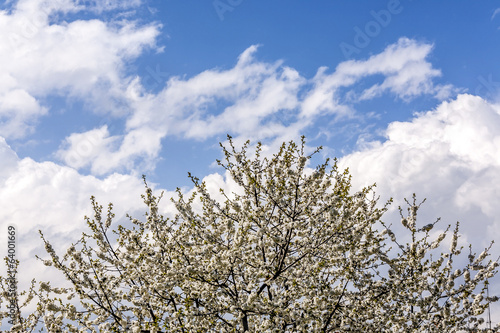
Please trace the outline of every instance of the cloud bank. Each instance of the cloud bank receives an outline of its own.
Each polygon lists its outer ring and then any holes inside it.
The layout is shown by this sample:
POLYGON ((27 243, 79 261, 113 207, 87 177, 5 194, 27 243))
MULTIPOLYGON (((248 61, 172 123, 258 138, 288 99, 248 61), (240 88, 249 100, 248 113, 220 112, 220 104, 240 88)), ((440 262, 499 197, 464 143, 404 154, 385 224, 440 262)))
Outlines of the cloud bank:
POLYGON ((280 142, 299 137, 304 130, 317 123, 320 118, 326 116, 346 118, 355 116, 355 103, 375 98, 384 93, 389 93, 403 100, 409 100, 418 96, 431 95, 439 100, 449 97, 454 89, 451 85, 434 84, 433 80, 442 74, 425 59, 433 49, 431 45, 401 37, 397 43, 390 45, 381 53, 362 61, 348 61, 341 63, 331 74, 326 67, 320 68, 315 76, 309 79, 300 75, 297 70, 283 65, 281 61, 269 64, 256 59, 257 46, 251 46, 240 55, 234 67, 226 70, 211 69, 189 78, 174 77, 168 80, 164 88, 156 94, 146 91, 138 78, 132 79, 126 91, 127 104, 132 111, 126 117, 126 127, 124 133, 112 136, 104 130, 105 135, 97 139, 92 153, 82 155, 78 150, 90 141, 83 138, 95 136, 95 129, 68 137, 57 154, 66 164, 74 168, 89 167, 93 174, 103 175, 124 166, 131 169, 138 158, 149 161, 152 166, 162 148, 162 139, 168 136, 203 140, 227 133, 239 138, 280 142), (381 76, 383 80, 361 91, 356 91, 356 84, 371 76, 381 76))

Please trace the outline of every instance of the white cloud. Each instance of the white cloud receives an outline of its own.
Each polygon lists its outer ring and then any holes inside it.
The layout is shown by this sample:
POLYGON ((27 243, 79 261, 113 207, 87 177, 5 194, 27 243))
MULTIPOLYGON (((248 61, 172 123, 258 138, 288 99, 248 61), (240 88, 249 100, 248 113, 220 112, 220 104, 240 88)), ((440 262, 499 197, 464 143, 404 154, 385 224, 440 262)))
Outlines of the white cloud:
POLYGON ((164 134, 158 131, 145 126, 130 131, 124 136, 110 136, 106 125, 102 127, 82 133, 74 133, 67 137, 60 148, 55 155, 67 165, 74 168, 79 169, 89 167, 92 174, 101 175, 107 174, 111 171, 128 171, 141 168, 142 172, 154 169, 155 159, 158 156, 161 145, 161 140, 164 134))
POLYGON ((235 66, 229 70, 211 69, 187 79, 175 77, 168 80, 163 90, 156 94, 148 93, 137 78, 124 76, 124 69, 126 62, 142 54, 145 48, 154 47, 160 26, 153 24, 138 27, 133 21, 76 20, 71 22, 63 21, 64 13, 85 10, 107 10, 132 8, 141 4, 140 0, 132 0, 116 3, 107 1, 35 0, 21 0, 9 11, 0 12, 0 26, 4 32, 0 37, 0 62, 5 65, 0 71, 0 98, 0 135, 9 138, 21 138, 34 128, 37 118, 51 112, 42 102, 43 98, 56 94, 69 98, 78 98, 98 111, 105 111, 127 119, 125 132, 111 136, 101 128, 69 135, 64 141, 56 155, 73 168, 89 168, 93 174, 102 175, 115 171, 134 170, 140 160, 144 160, 140 167, 153 168, 161 148, 161 139, 169 135, 174 135, 202 140, 230 132, 233 136, 257 140, 266 140, 271 143, 296 138, 308 127, 316 123, 325 114, 347 117, 353 116, 355 103, 389 92, 404 100, 427 93, 443 99, 449 95, 453 87, 434 85, 433 80, 441 74, 426 59, 432 49, 432 45, 403 38, 367 60, 342 62, 331 75, 326 73, 326 68, 320 68, 314 78, 308 79, 301 76, 295 69, 283 66, 281 61, 269 63, 255 59, 256 46, 251 46, 241 54, 235 66), (381 75, 382 81, 358 93, 352 87, 363 79, 375 75, 381 75), (89 151, 81 152, 90 138, 96 139, 89 151), (352 89, 346 94, 338 90, 352 89))
MULTIPOLYGON (((128 220, 124 215, 129 214, 135 218, 143 218, 147 208, 140 197, 144 192, 144 185, 141 178, 135 175, 112 174, 102 179, 91 176, 83 176, 74 169, 49 162, 39 163, 29 158, 20 159, 6 143, 4 138, 0 136, 0 238, 5 239, 8 225, 16 226, 18 244, 16 256, 20 261, 19 290, 27 288, 33 277, 38 281, 50 281, 54 285, 66 285, 67 282, 62 274, 53 268, 48 268, 35 259, 35 254, 47 259, 48 257, 38 231, 42 230, 46 238, 51 242, 58 253, 64 252, 69 246, 80 238, 82 232, 89 232, 83 216, 93 217, 93 213, 89 196, 94 195, 97 201, 105 207, 110 202, 114 203, 115 221, 111 228, 116 229, 117 223, 126 224, 128 220)), ((235 183, 217 174, 213 174, 205 177, 209 191, 220 197, 218 187, 224 187, 229 195, 239 189, 235 183)), ((175 213, 174 204, 168 199, 178 196, 172 191, 165 191, 160 207, 160 213, 172 218, 175 213)), ((5 275, 5 266, 0 264, 0 275, 5 275)), ((161 190, 150 184, 155 190, 155 195, 159 196, 161 190)), ((192 188, 186 191, 192 194, 192 188)))
POLYGON ((47 114, 47 109, 39 104, 38 101, 25 90, 17 88, 1 91, 0 92, 0 132, 4 137, 17 138, 24 136, 31 128, 31 127, 38 117, 47 114))
MULTIPOLYGON (((451 86, 441 86, 433 84, 433 79, 440 75, 440 71, 433 68, 426 58, 432 50, 432 45, 403 38, 379 54, 362 61, 347 61, 340 64, 332 74, 326 74, 326 68, 320 68, 314 78, 308 80, 300 75, 295 69, 283 66, 282 62, 268 63, 254 59, 258 46, 251 46, 241 54, 235 66, 226 70, 214 69, 205 71, 188 79, 175 77, 168 80, 163 90, 156 95, 145 91, 138 79, 131 80, 126 93, 130 109, 134 111, 128 116, 125 133, 119 138, 113 138, 122 143, 107 146, 102 156, 91 156, 91 170, 97 174, 105 174, 124 166, 132 168, 137 157, 146 157, 149 165, 154 165, 154 160, 161 149, 161 138, 172 135, 202 140, 219 135, 229 133, 237 139, 241 137, 253 140, 264 140, 273 145, 289 139, 297 139, 306 128, 314 124, 325 114, 349 117, 355 115, 354 106, 358 101, 375 97, 385 92, 389 92, 403 99, 409 99, 426 93, 443 99, 452 90, 451 86), (351 88, 365 78, 374 75, 382 75, 382 82, 360 93, 349 92, 359 96, 350 100, 340 94, 339 89, 351 88), (137 133, 144 133, 152 139, 146 144, 137 142, 137 133)), ((74 154, 66 147, 62 147, 59 156, 74 154)), ((71 166, 79 167, 76 163, 71 166)))
MULTIPOLYGON (((394 196, 395 201, 392 205, 392 211, 386 215, 385 220, 394 223, 394 227, 399 230, 398 215, 395 208, 399 205, 404 206, 403 197, 410 199, 415 192, 418 199, 428 198, 427 202, 421 207, 419 221, 423 225, 435 221, 437 217, 442 217, 441 228, 460 220, 461 240, 463 244, 472 244, 473 251, 479 253, 493 240, 500 239, 500 151, 500 105, 487 102, 480 97, 469 95, 459 95, 455 100, 441 103, 434 111, 416 114, 413 120, 406 122, 393 122, 386 129, 386 142, 372 142, 364 149, 341 158, 340 167, 349 167, 353 178, 354 189, 377 182, 376 192, 381 195, 382 201, 394 196)), ((490 281, 490 295, 497 295, 500 291, 500 281, 497 277, 490 281)), ((491 259, 497 259, 500 252, 500 244, 494 244, 491 259)), ((492 308, 493 319, 500 312, 500 306, 495 304, 492 308)))
MULTIPOLYGON (((50 162, 38 163, 29 158, 20 159, 5 142, 4 138, 0 137, 0 238, 5 240, 8 225, 16 226, 18 243, 16 255, 21 263, 19 276, 21 289, 26 288, 33 277, 41 281, 51 281, 55 286, 66 283, 63 276, 52 268, 47 268, 34 258, 36 254, 43 258, 48 258, 38 232, 39 228, 59 253, 65 251, 69 244, 78 240, 82 231, 88 232, 84 216, 94 216, 89 198, 93 194, 99 203, 105 206, 110 202, 114 203, 115 222, 123 223, 127 220, 124 215, 128 213, 137 218, 141 218, 147 209, 139 196, 144 193, 144 184, 140 178, 133 175, 112 174, 101 180, 92 176, 83 176, 73 169, 50 162)), ((169 198, 174 192, 166 192, 162 207, 162 213, 172 212, 169 198)), ((5 275, 5 265, 0 266, 0 275, 5 275)))
POLYGON ((400 38, 397 43, 391 44, 382 52, 372 56, 366 60, 351 60, 340 63, 332 74, 326 75, 324 68, 319 71, 315 79, 316 88, 310 94, 310 98, 317 100, 312 106, 308 103, 303 112, 307 114, 324 109, 334 111, 338 103, 334 103, 338 88, 351 86, 366 77, 374 75, 381 75, 385 77, 383 81, 375 84, 361 92, 355 99, 364 100, 376 97, 387 91, 404 100, 408 100, 417 96, 425 94, 433 95, 441 99, 447 98, 450 92, 451 86, 434 85, 433 80, 441 75, 440 70, 434 69, 426 59, 432 50, 433 45, 419 42, 406 38, 400 38))
POLYGON ((31 130, 36 119, 50 111, 41 101, 44 97, 59 94, 66 97, 71 96, 84 99, 86 103, 105 111, 120 113, 117 103, 123 100, 123 95, 130 81, 123 74, 125 63, 141 54, 145 48, 155 47, 155 39, 159 32, 159 26, 154 24, 138 26, 133 22, 124 20, 113 22, 105 22, 98 20, 77 20, 69 23, 62 20, 53 21, 55 17, 66 12, 82 10, 82 6, 68 0, 43 1, 39 0, 24 0, 18 2, 10 12, 0 11, 0 62, 2 66, 0 70, 0 100, 0 135, 9 138, 21 138, 31 130))
POLYGON ((115 203, 118 218, 122 218, 126 212, 133 212, 141 207, 140 196, 144 191, 144 186, 140 178, 133 175, 112 174, 105 178, 99 179, 93 176, 82 176, 74 169, 49 162, 39 163, 29 158, 20 159, 1 137, 0 146, 0 201, 1 205, 0 214, 0 219, 2 226, 8 223, 14 223, 20 228, 20 232, 26 235, 35 232, 40 228, 65 236, 80 231, 85 227, 82 216, 91 214, 89 197, 94 194, 98 200, 105 205, 109 202, 115 203))
POLYGON ((91 162, 91 160, 103 156, 107 146, 111 145, 115 138, 109 137, 109 133, 106 124, 100 128, 88 131, 84 133, 74 133, 67 137, 63 145, 67 148, 58 151, 57 156, 65 162, 70 167, 78 169, 88 166, 91 162))
MULTIPOLYGON (((127 120, 126 133, 120 137, 120 143, 116 146, 108 146, 108 150, 100 156, 90 156, 93 171, 97 174, 104 174, 124 166, 134 168, 133 161, 139 156, 152 162, 161 149, 161 138, 167 135, 176 135, 199 139, 203 139, 223 133, 234 132, 249 138, 262 138, 275 137, 277 132, 286 132, 278 113, 284 110, 291 111, 298 106, 298 91, 303 80, 294 69, 280 67, 280 62, 272 64, 255 61, 253 57, 256 47, 254 46, 243 52, 234 68, 227 70, 207 70, 190 79, 171 78, 161 92, 156 95, 145 92, 137 79, 131 82, 127 91, 129 103, 134 112, 127 120), (215 115, 208 111, 218 103, 228 104, 221 113, 215 115)), ((57 155, 64 156, 75 154, 63 146, 57 155)))
POLYGON ((0 172, 0 184, 2 184, 5 179, 17 168, 18 158, 17 154, 8 145, 3 137, 0 137, 0 155, 1 159, 0 172))
POLYGON ((403 38, 380 53, 362 61, 347 61, 340 64, 332 74, 326 74, 326 68, 321 68, 313 79, 303 78, 295 69, 283 66, 282 62, 268 63, 255 59, 256 46, 251 46, 241 54, 235 66, 229 70, 211 69, 187 79, 175 77, 169 79, 158 94, 147 92, 138 79, 124 75, 126 62, 136 58, 147 48, 154 48, 160 25, 137 26, 133 21, 76 20, 71 22, 63 22, 64 13, 85 10, 107 10, 137 7, 141 1, 127 1, 118 6, 107 1, 85 1, 53 0, 46 4, 40 0, 22 0, 17 3, 12 11, 0 12, 0 28, 5 32, 0 37, 0 62, 6 65, 0 69, 0 98, 0 134, 8 139, 21 138, 34 129, 38 118, 52 112, 43 102, 44 98, 53 95, 79 99, 96 111, 107 112, 126 119, 126 127, 123 133, 116 133, 112 135, 103 127, 68 135, 55 155, 69 166, 76 168, 89 168, 94 175, 105 175, 115 171, 136 170, 139 166, 148 170, 153 169, 165 136, 173 135, 201 140, 227 133, 247 139, 268 141, 271 145, 293 138, 297 139, 304 130, 315 123, 325 114, 347 117, 353 116, 355 103, 388 92, 406 100, 422 94, 431 94, 443 98, 452 88, 433 85, 433 79, 441 74, 425 60, 432 49, 431 45, 403 38), (367 77, 381 74, 383 80, 362 92, 353 92, 352 86, 367 77), (342 87, 352 89, 344 97, 338 92, 342 87))
POLYGON ((396 207, 404 196, 410 199, 412 192, 422 199, 427 196, 429 202, 423 206, 424 218, 432 219, 441 216, 448 223, 453 223, 458 220, 462 222, 462 231, 469 241, 478 247, 485 246, 491 240, 500 238, 500 209, 497 204, 500 200, 500 193, 498 185, 500 170, 500 105, 490 103, 476 96, 468 95, 459 95, 455 100, 441 103, 435 110, 417 114, 410 122, 393 122, 386 129, 386 142, 373 142, 365 149, 346 156, 341 159, 341 167, 349 167, 356 188, 377 182, 377 191, 385 198, 392 196, 396 199, 396 207))
POLYGON ((119 1, 103 0, 76 0, 75 2, 82 6, 86 9, 95 11, 99 13, 105 11, 109 11, 119 9, 123 10, 140 6, 143 2, 140 0, 123 0, 119 1))

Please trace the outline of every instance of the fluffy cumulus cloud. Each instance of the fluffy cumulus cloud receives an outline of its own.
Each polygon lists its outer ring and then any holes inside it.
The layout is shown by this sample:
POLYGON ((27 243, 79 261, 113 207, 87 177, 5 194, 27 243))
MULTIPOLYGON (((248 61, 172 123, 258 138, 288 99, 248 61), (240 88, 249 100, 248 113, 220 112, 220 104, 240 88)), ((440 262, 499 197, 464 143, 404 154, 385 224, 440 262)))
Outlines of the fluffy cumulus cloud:
MULTIPOLYGON (((88 232, 83 216, 93 216, 90 198, 93 194, 99 203, 106 207, 109 202, 113 203, 117 223, 127 223, 126 213, 138 218, 143 215, 147 208, 142 201, 140 195, 144 193, 144 185, 140 177, 132 175, 112 174, 102 179, 79 174, 75 169, 49 162, 40 163, 28 158, 20 159, 10 147, 1 138, 0 148, 0 238, 6 239, 7 225, 14 225, 17 230, 18 243, 16 255, 21 263, 19 278, 21 287, 25 288, 34 276, 39 280, 49 280, 57 284, 63 283, 64 278, 53 269, 43 266, 34 256, 47 257, 43 244, 37 230, 42 230, 47 239, 51 241, 58 252, 63 252, 72 242, 76 242, 84 231, 88 232)), ((168 204, 168 199, 174 192, 167 192, 164 209, 166 213, 173 211, 168 204)), ((2 264, 0 275, 5 275, 5 268, 2 264)))
MULTIPOLYGON (((117 224, 128 224, 127 213, 135 218, 143 218, 147 208, 140 197, 144 192, 144 184, 141 178, 135 175, 112 174, 102 179, 79 174, 75 169, 50 162, 37 162, 29 158, 19 158, 2 137, 0 139, 0 238, 7 239, 7 225, 16 226, 18 243, 16 255, 21 262, 19 278, 21 290, 28 286, 32 278, 42 281, 51 281, 53 285, 63 285, 67 283, 58 271, 50 267, 45 267, 34 255, 48 258, 38 231, 42 230, 46 238, 51 242, 58 253, 64 252, 69 246, 80 238, 82 232, 89 232, 83 216, 93 217, 93 211, 89 198, 94 195, 96 200, 105 207, 110 202, 114 203, 115 221, 111 228, 116 229, 117 224)), ((215 194, 218 199, 223 199, 218 191, 219 187, 223 187, 229 195, 238 191, 238 186, 225 175, 214 174, 204 177, 210 192, 215 194)), ((156 188, 154 193, 158 196, 163 192, 161 211, 165 216, 172 217, 175 213, 174 205, 168 199, 178 196, 172 191, 166 191, 156 188)), ((0 275, 5 276, 5 268, 2 264, 0 275)), ((189 196, 193 189, 185 189, 189 196)))
POLYGON ((17 168, 18 160, 19 160, 17 155, 11 148, 7 143, 4 138, 0 137, 0 154, 1 158, 0 177, 0 184, 17 168))
POLYGON ((440 216, 449 223, 461 220, 465 238, 478 246, 486 246, 491 240, 500 238, 500 208, 496 204, 500 199, 500 193, 496 185, 500 180, 500 105, 488 102, 479 97, 464 94, 451 101, 442 103, 434 110, 416 114, 413 120, 406 122, 392 122, 385 132, 386 142, 371 142, 362 150, 343 157, 341 161, 342 167, 349 167, 357 188, 377 182, 378 191, 386 197, 392 196, 400 203, 403 196, 410 198, 413 192, 422 199, 427 196, 428 202, 423 206, 424 218, 432 219, 440 216))
MULTIPOLYGON (((327 73, 327 68, 320 68, 313 78, 305 78, 294 69, 283 65, 280 61, 273 63, 262 62, 256 58, 257 46, 251 46, 240 55, 234 67, 226 70, 215 69, 207 70, 190 78, 171 77, 159 93, 151 93, 145 90, 138 78, 131 80, 126 93, 127 103, 132 111, 126 118, 126 129, 122 135, 110 136, 106 134, 94 147, 94 151, 85 162, 94 174, 106 174, 124 166, 133 167, 138 158, 149 160, 152 167, 161 148, 162 138, 171 135, 202 140, 221 134, 230 133, 237 138, 265 140, 276 143, 299 137, 304 130, 318 122, 321 116, 353 117, 356 103, 376 97, 383 93, 390 93, 401 99, 407 100, 422 95, 430 95, 440 99, 447 97, 454 88, 435 84, 433 80, 442 74, 426 60, 432 49, 431 45, 401 37, 397 43, 390 45, 380 53, 365 60, 343 62, 331 73, 327 73), (381 77, 382 81, 362 91, 356 91, 355 85, 364 79, 375 75, 381 77), (151 138, 143 142, 137 141, 138 133, 151 138)), ((94 136, 95 130, 68 137, 58 153, 67 164, 78 169, 84 165, 69 158, 78 154, 78 145, 73 144, 77 138, 94 136)))
MULTIPOLYGON (((399 224, 396 207, 400 205, 404 207, 403 197, 411 199, 412 193, 416 193, 418 199, 428 198, 420 210, 420 222, 423 226, 441 216, 441 228, 459 221, 462 234, 462 244, 473 244, 473 250, 479 254, 493 240, 500 239, 500 193, 498 184, 500 183, 500 105, 489 102, 479 97, 464 94, 449 102, 444 102, 432 111, 416 114, 412 121, 404 122, 393 122, 386 128, 386 142, 370 142, 364 149, 341 158, 341 167, 349 167, 353 177, 354 188, 358 189, 377 182, 376 190, 385 200, 392 196, 395 200, 392 213, 388 214, 387 219, 397 228, 399 224)), ((500 291, 500 281, 498 277, 491 281, 491 294, 499 295, 500 291)), ((494 244, 492 250, 492 259, 496 259, 500 250, 499 244, 494 244)), ((495 305, 492 309, 493 315, 500 313, 500 305, 495 305)))
MULTIPOLYGON (((117 104, 121 101, 129 83, 123 73, 125 62, 138 56, 147 48, 155 47, 155 39, 159 32, 159 26, 152 24, 138 27, 135 22, 123 20, 112 22, 106 22, 98 20, 77 20, 70 22, 62 20, 66 13, 81 11, 87 8, 78 2, 67 0, 20 0, 8 11, 0 11, 0 64, 0 135, 9 138, 21 138, 32 130, 38 118, 50 112, 42 100, 48 96, 58 95, 83 99, 87 103, 109 112, 118 112, 117 104)), ((101 1, 97 1, 94 7, 102 7, 101 1)))

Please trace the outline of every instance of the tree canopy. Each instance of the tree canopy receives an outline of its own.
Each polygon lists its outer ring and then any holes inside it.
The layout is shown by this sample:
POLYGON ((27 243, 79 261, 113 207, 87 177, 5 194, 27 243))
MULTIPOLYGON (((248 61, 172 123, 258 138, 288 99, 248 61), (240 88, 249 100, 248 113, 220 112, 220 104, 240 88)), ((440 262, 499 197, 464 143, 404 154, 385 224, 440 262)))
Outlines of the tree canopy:
MULTIPOLYGON (((313 169, 307 167, 308 162, 319 149, 311 154, 305 154, 305 141, 284 143, 272 157, 264 157, 260 143, 250 152, 249 142, 237 150, 229 136, 228 147, 221 145, 226 158, 219 162, 238 186, 237 194, 221 191, 224 200, 216 200, 204 182, 191 175, 194 186, 193 195, 186 195, 179 188, 177 198, 172 199, 177 210, 176 217, 168 218, 160 214, 161 196, 156 196, 146 182, 143 198, 148 210, 143 220, 130 217, 132 228, 121 225, 112 230, 114 216, 111 203, 106 211, 92 198, 94 214, 86 219, 90 232, 86 233, 61 255, 41 233, 49 259, 40 259, 63 273, 73 288, 58 288, 43 282, 27 291, 28 298, 39 302, 37 311, 26 316, 19 315, 12 331, 26 331, 42 322, 47 331, 94 332, 452 332, 464 328, 477 328, 483 323, 482 314, 497 297, 486 297, 487 282, 497 273, 497 260, 489 260, 489 247, 477 256, 470 247, 467 254, 458 245, 459 225, 449 226, 442 232, 435 232, 436 222, 421 224, 416 220, 420 206, 415 197, 407 202, 407 212, 400 207, 402 227, 394 228, 382 220, 390 202, 381 205, 372 185, 354 193, 348 170, 339 170, 336 162, 327 160, 313 169), (443 242, 449 233, 450 250, 443 250, 443 242), (397 235, 410 240, 402 243, 397 235)), ((0 302, 10 302, 4 295, 0 302)))

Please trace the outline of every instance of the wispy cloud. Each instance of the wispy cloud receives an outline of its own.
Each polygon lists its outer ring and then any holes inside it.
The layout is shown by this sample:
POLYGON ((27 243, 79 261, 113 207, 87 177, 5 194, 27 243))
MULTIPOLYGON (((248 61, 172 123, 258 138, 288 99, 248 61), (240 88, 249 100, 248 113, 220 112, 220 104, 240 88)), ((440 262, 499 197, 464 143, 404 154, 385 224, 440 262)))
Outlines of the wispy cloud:
MULTIPOLYGON (((283 65, 281 61, 270 63, 260 61, 256 58, 257 46, 251 46, 240 55, 234 67, 226 70, 211 69, 189 78, 174 77, 169 79, 162 90, 156 94, 146 91, 139 79, 132 80, 127 89, 127 104, 132 111, 128 117, 124 135, 102 138, 112 144, 104 145, 96 144, 95 152, 86 157, 85 165, 89 165, 95 174, 104 174, 125 166, 133 166, 137 157, 148 159, 154 168, 154 160, 161 149, 161 138, 171 135, 202 140, 229 132, 237 138, 242 137, 257 140, 266 140, 271 143, 299 137, 302 132, 326 114, 339 117, 349 117, 355 115, 354 106, 357 102, 389 93, 406 100, 425 94, 439 98, 448 97, 453 87, 433 84, 433 79, 442 74, 426 60, 432 49, 431 45, 404 38, 367 60, 343 62, 329 75, 326 68, 320 68, 314 78, 308 79, 300 75, 297 70, 283 65), (382 82, 360 92, 356 92, 354 86, 362 80, 373 75, 382 75, 382 82), (144 146, 135 139, 138 132, 150 138, 144 146), (350 90, 340 93, 341 88, 350 90)), ((78 148, 75 144, 65 144, 58 153, 70 166, 78 168, 80 164, 70 162, 68 156, 74 156, 78 148)), ((66 143, 76 138, 75 134, 66 139, 66 143)))
POLYGON ((90 10, 95 11, 99 13, 106 11, 119 10, 124 10, 132 8, 138 7, 144 2, 141 0, 123 0, 119 1, 99 0, 73 0, 79 7, 86 10, 90 10))
POLYGON ((87 2, 64 0, 50 2, 45 7, 40 0, 24 0, 18 2, 12 12, 0 12, 0 26, 4 32, 0 37, 0 62, 5 65, 0 70, 0 136, 13 139, 24 137, 36 128, 37 120, 51 112, 43 99, 54 95, 81 100, 95 112, 104 112, 126 119, 126 128, 120 133, 111 134, 101 127, 80 133, 71 133, 62 143, 56 155, 69 166, 76 168, 89 168, 93 175, 104 175, 116 171, 131 171, 139 167, 152 170, 162 146, 162 139, 170 135, 201 140, 227 133, 240 137, 278 142, 296 137, 326 114, 340 118, 353 116, 355 103, 389 93, 405 101, 424 94, 442 98, 449 96, 454 88, 433 84, 441 73, 426 60, 432 49, 432 45, 402 38, 381 52, 365 60, 343 62, 331 73, 327 73, 327 68, 320 68, 314 78, 304 78, 296 69, 285 66, 281 60, 271 63, 256 59, 257 46, 251 46, 241 54, 233 68, 225 70, 209 69, 190 78, 170 77, 159 93, 152 93, 143 86, 139 77, 125 75, 128 62, 139 57, 147 48, 155 48, 160 26, 156 24, 138 26, 135 22, 124 20, 106 22, 101 20, 51 21, 51 15, 95 8, 106 10, 137 6, 141 1, 126 1, 117 7, 106 1, 87 2), (381 76, 381 81, 362 91, 355 90, 355 84, 370 76, 381 76))

